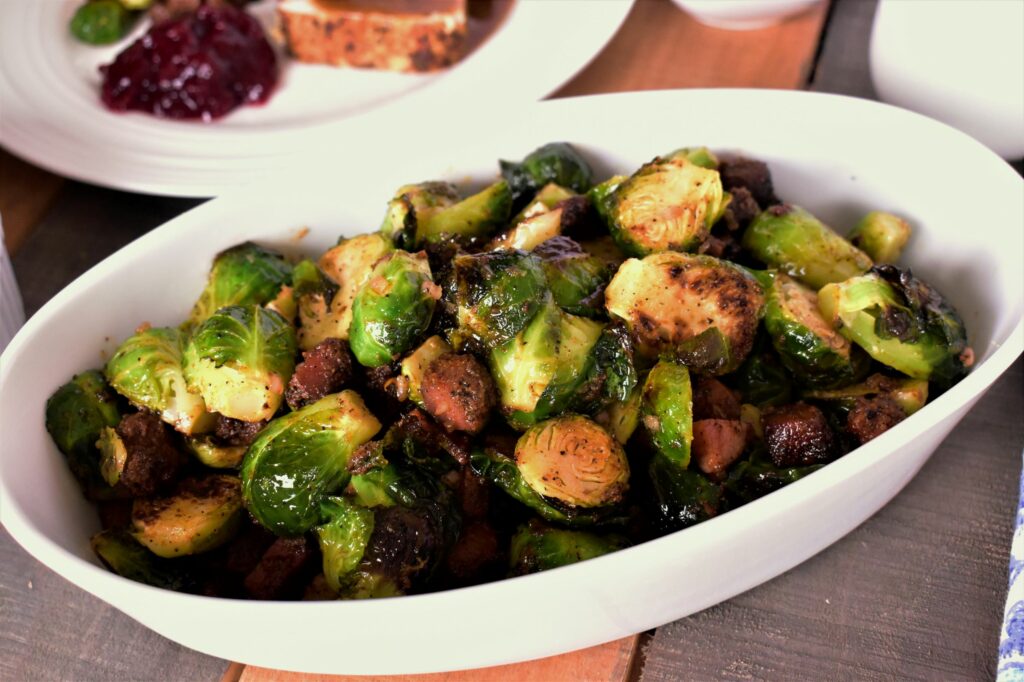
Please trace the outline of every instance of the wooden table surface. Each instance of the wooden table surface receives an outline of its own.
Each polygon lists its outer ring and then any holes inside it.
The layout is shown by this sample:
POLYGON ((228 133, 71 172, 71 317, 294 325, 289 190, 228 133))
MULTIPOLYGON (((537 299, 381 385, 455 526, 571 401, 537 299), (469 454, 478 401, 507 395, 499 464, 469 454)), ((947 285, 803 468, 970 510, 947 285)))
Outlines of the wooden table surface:
MULTIPOLYGON (((651 632, 591 649, 531 663, 460 674, 407 678, 418 680, 523 680, 834 679, 980 679, 993 677, 1024 437, 1024 372, 1019 360, 946 440, 922 471, 887 507, 842 540, 788 573, 729 601, 651 632)), ((874 0, 837 0, 775 26, 751 32, 732 32, 702 27, 666 0, 638 0, 622 29, 588 67, 556 93, 556 97, 642 89, 716 86, 802 88, 872 97, 866 49, 874 0)), ((0 680, 299 680, 302 676, 252 668, 196 653, 165 639, 56 576, 21 550, 5 531, 0 531, 0 680)), ((64 180, 0 151, 0 212, 28 315, 105 255, 200 202, 129 194, 64 180)))

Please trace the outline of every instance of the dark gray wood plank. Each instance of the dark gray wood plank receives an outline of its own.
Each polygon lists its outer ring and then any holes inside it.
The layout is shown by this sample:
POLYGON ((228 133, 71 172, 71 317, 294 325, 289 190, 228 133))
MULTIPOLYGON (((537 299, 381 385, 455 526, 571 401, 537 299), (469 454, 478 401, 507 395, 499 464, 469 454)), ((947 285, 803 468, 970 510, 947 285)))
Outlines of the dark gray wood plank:
POLYGON ((877 0, 833 0, 814 69, 809 80, 809 89, 816 91, 849 95, 870 99, 878 99, 870 77, 868 50, 873 20, 877 6, 877 0))
POLYGON ((985 679, 994 677, 999 634, 1006 591, 1008 558, 1016 508, 1024 435, 1024 362, 1019 360, 951 434, 914 480, 883 510, 835 545, 793 570, 730 601, 658 629, 648 650, 641 678, 645 682, 691 679, 749 680, 754 679, 816 680, 831 679, 985 679))

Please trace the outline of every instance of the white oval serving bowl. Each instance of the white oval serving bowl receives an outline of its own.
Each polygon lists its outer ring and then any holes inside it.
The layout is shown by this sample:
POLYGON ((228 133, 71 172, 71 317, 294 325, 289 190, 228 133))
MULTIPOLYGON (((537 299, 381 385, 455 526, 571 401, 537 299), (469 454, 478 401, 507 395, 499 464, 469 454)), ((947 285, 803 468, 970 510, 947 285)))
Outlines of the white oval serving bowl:
POLYGON ((270 184, 240 191, 202 205, 137 240, 86 273, 34 314, 0 359, 0 518, 17 541, 49 568, 168 638, 206 653, 250 664, 310 672, 364 674, 427 672, 500 664, 551 655, 636 633, 701 610, 770 579, 817 553, 868 518, 904 486, 958 421, 1022 351, 1024 183, 1002 160, 966 135, 917 114, 862 100, 810 93, 718 90, 643 93, 552 101, 510 113, 500 122, 482 115, 453 126, 422 121, 397 131, 368 129, 360 146, 330 151, 270 184), (246 602, 179 594, 134 583, 102 569, 88 547, 98 522, 43 428, 44 401, 73 374, 96 365, 141 322, 173 325, 185 317, 217 252, 246 238, 315 254, 339 236, 374 230, 395 187, 406 182, 438 177, 482 183, 495 176, 498 158, 517 158, 549 140, 571 140, 591 159, 599 177, 632 170, 659 153, 690 144, 742 151, 770 162, 779 196, 807 208, 838 228, 848 229, 869 209, 897 210, 916 227, 904 261, 948 296, 964 316, 979 363, 967 378, 912 418, 840 460, 776 493, 692 528, 611 555, 545 573, 441 593, 362 602, 246 602), (304 226, 311 232, 299 241, 293 236, 304 226))

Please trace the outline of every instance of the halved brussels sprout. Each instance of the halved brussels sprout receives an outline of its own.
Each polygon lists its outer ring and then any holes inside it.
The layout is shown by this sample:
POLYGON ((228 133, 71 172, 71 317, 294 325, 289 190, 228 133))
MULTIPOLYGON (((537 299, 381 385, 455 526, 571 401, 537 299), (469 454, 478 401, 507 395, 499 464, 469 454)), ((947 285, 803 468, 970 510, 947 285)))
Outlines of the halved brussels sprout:
POLYGON ((425 218, 417 216, 414 242, 418 248, 430 243, 449 241, 469 242, 486 237, 507 223, 512 212, 512 194, 506 181, 500 181, 455 204, 431 213, 425 218))
POLYGON ((273 300, 290 280, 292 271, 291 265, 279 254, 252 243, 247 242, 225 250, 216 256, 205 288, 194 306, 187 324, 191 327, 200 324, 220 309, 227 306, 263 305, 273 300))
POLYGON ((509 424, 518 429, 524 429, 565 409, 584 380, 593 361, 592 350, 600 337, 602 325, 598 322, 564 313, 555 305, 549 304, 514 338, 492 350, 489 358, 491 372, 498 390, 502 410, 509 424))
POLYGON ((610 226, 614 218, 613 213, 615 205, 615 193, 619 186, 625 182, 629 176, 623 175, 616 175, 594 186, 587 192, 587 196, 595 210, 606 226, 610 226))
POLYGON ((452 260, 452 274, 447 286, 450 300, 455 302, 458 327, 451 337, 452 344, 458 349, 466 339, 475 338, 490 348, 504 343, 523 330, 534 316, 551 298, 547 290, 545 276, 538 258, 521 251, 498 251, 473 255, 459 254, 452 260))
POLYGON ((909 416, 915 413, 926 404, 928 397, 928 380, 909 378, 899 379, 876 374, 867 378, 864 382, 839 389, 804 391, 803 398, 834 403, 844 410, 848 410, 856 404, 857 398, 868 398, 878 396, 886 396, 894 400, 899 407, 909 416))
POLYGON ((664 252, 624 262, 605 290, 605 306, 612 318, 623 320, 638 342, 637 349, 642 355, 651 358, 661 355, 674 355, 693 368, 711 374, 728 373, 740 365, 751 349, 763 310, 764 296, 761 286, 746 270, 734 264, 707 256, 697 256, 672 252, 664 252))
POLYGON ((247 448, 241 445, 222 445, 214 442, 211 438, 204 436, 194 438, 185 438, 185 444, 189 451, 204 465, 216 469, 236 469, 241 465, 247 448))
POLYGON ((741 504, 747 503, 777 490, 821 468, 822 464, 784 468, 774 466, 763 452, 755 452, 749 459, 739 462, 732 470, 725 484, 726 489, 732 499, 741 504))
POLYGON ((206 552, 222 545, 233 537, 242 522, 242 498, 237 477, 217 474, 200 479, 188 479, 181 482, 173 495, 159 498, 135 500, 132 510, 132 536, 157 556, 170 558, 206 552))
POLYGON ((627 254, 638 257, 665 250, 682 251, 693 251, 705 240, 714 221, 719 215, 723 198, 723 188, 717 171, 704 168, 681 157, 656 159, 645 165, 616 188, 610 202, 609 228, 616 242, 627 254))
POLYGON ((439 357, 448 353, 452 352, 452 347, 441 337, 436 335, 430 337, 425 341, 412 353, 401 361, 401 374, 408 382, 408 398, 421 407, 423 407, 423 399, 421 390, 423 377, 432 362, 439 357))
POLYGON ((657 363, 647 376, 642 391, 641 421, 647 430, 653 445, 659 454, 667 460, 673 462, 682 470, 689 465, 693 435, 692 422, 693 399, 689 373, 686 367, 674 361, 662 360, 657 363))
POLYGON ((860 346, 876 360, 912 377, 932 381, 944 390, 960 379, 967 372, 963 355, 967 349, 966 331, 958 313, 936 290, 912 275, 910 271, 890 265, 874 267, 868 274, 823 287, 819 294, 819 306, 826 319, 839 328, 840 333, 860 346))
POLYGON ((859 348, 854 346, 825 319, 819 310, 817 294, 783 273, 777 273, 768 289, 764 320, 765 328, 783 362, 801 382, 808 386, 827 388, 847 385, 864 376, 868 368, 869 360, 859 348))
POLYGON ((221 309, 195 329, 184 353, 184 375, 190 387, 199 393, 209 410, 230 418, 253 422, 271 419, 283 400, 283 393, 295 367, 296 343, 294 329, 285 319, 275 312, 255 306, 233 306, 221 309))
POLYGON ((636 386, 624 401, 615 402, 602 409, 594 415, 594 420, 605 428, 620 443, 625 445, 639 424, 643 393, 640 387, 636 386))
POLYGON ((183 354, 187 338, 177 328, 149 328, 138 332, 124 341, 106 364, 105 374, 112 387, 136 405, 158 413, 162 420, 170 424, 177 430, 187 435, 204 432, 213 427, 213 420, 202 397, 191 392, 183 368, 183 354))
POLYGON ((108 485, 116 487, 127 460, 127 451, 122 439, 118 435, 113 427, 104 427, 96 444, 100 451, 100 473, 108 485))
POLYGON ((539 189, 552 182, 581 194, 591 188, 592 172, 588 163, 569 143, 561 142, 544 144, 529 154, 519 163, 504 161, 499 162, 502 175, 509 185, 515 207, 523 206, 539 189))
POLYGON ((863 273, 873 266, 870 258, 807 211, 797 206, 778 205, 765 210, 754 219, 743 235, 742 246, 771 268, 775 268, 801 281, 816 290, 831 282, 839 282, 863 273))
MULTIPOLYGON (((364 589, 371 585, 359 583, 364 582, 358 571, 374 528, 374 510, 357 506, 343 497, 327 497, 321 505, 322 515, 326 521, 315 529, 323 559, 323 573, 330 588, 339 593, 364 589)), ((387 593, 397 593, 397 589, 389 589, 387 593)))
POLYGON ((82 486, 88 497, 93 497, 108 487, 100 474, 100 453, 97 444, 103 429, 115 427, 122 417, 117 396, 110 388, 99 370, 90 370, 74 376, 72 380, 60 387, 47 401, 45 411, 45 428, 58 448, 66 457, 70 470, 82 486))
POLYGON ((352 304, 358 292, 370 277, 376 263, 394 249, 391 241, 380 234, 365 234, 341 241, 322 255, 318 264, 322 271, 338 285, 338 290, 331 303, 331 312, 330 317, 335 323, 334 331, 330 335, 344 340, 348 340, 352 316, 352 304))
POLYGON ((422 253, 414 255, 400 250, 388 255, 376 265, 370 277, 358 293, 353 303, 353 315, 349 338, 351 349, 357 360, 365 366, 374 367, 390 363, 411 349, 429 326, 440 290, 433 282, 426 255, 422 253))
POLYGON ((667 159, 682 158, 700 167, 712 170, 717 170, 719 166, 719 160, 715 154, 708 148, 703 146, 678 149, 663 157, 667 159))
POLYGON ((723 497, 722 487, 716 484, 699 472, 680 468, 677 462, 658 454, 651 459, 648 471, 654 489, 655 515, 654 521, 662 531, 671 532, 703 521, 714 516, 719 512, 723 497))
POLYGON ((583 561, 629 547, 629 542, 625 538, 615 535, 600 535, 589 532, 554 528, 532 519, 528 524, 521 526, 512 538, 510 550, 510 575, 515 576, 531 574, 583 561))
POLYGON ((486 250, 490 251, 502 248, 530 251, 550 239, 562 234, 564 208, 558 206, 559 202, 578 195, 555 184, 548 184, 540 190, 535 198, 512 220, 509 228, 503 231, 488 243, 486 250))
POLYGON ((627 401, 638 384, 638 375, 634 361, 634 350, 632 338, 627 329, 620 325, 610 325, 603 329, 600 336, 590 352, 593 359, 581 385, 572 399, 572 409, 589 413, 610 405, 627 401))
POLYGON ((864 251, 876 263, 896 263, 911 234, 910 225, 903 219, 893 214, 879 211, 874 211, 865 216, 849 235, 850 242, 856 247, 864 251))
POLYGON ((433 214, 459 203, 459 195, 455 186, 448 182, 429 181, 402 186, 398 189, 393 199, 389 202, 387 212, 380 232, 399 248, 409 248, 413 246, 419 221, 428 221, 433 214))
POLYGON ((559 236, 548 240, 535 248, 534 253, 540 259, 549 288, 556 303, 565 310, 573 314, 594 317, 600 315, 603 310, 602 294, 604 285, 609 281, 614 273, 614 269, 606 261, 585 252, 578 243, 567 237, 559 236))
POLYGON ((326 338, 334 337, 337 332, 337 320, 332 316, 331 303, 337 291, 337 287, 311 260, 303 260, 294 267, 292 281, 292 289, 299 320, 297 335, 298 346, 302 350, 310 350, 326 338))
POLYGON ((279 535, 298 535, 312 528, 320 519, 319 505, 322 500, 345 485, 349 479, 348 462, 353 451, 378 433, 382 425, 369 411, 357 393, 348 390, 325 397, 310 405, 272 421, 249 447, 242 465, 242 493, 246 508, 260 524, 279 535))
POLYGON ((196 580, 185 565, 158 557, 137 541, 128 531, 121 529, 107 529, 96 534, 90 539, 90 544, 97 557, 113 572, 127 579, 165 589, 180 591, 192 591, 196 586, 196 580))

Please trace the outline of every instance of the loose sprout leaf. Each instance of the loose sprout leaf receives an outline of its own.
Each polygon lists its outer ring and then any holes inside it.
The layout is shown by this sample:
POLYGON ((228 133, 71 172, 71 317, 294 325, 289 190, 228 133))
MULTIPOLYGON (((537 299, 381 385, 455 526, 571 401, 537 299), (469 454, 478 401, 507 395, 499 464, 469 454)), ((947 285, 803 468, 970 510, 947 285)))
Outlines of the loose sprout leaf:
POLYGON ((612 534, 602 535, 584 531, 567 530, 551 527, 534 520, 520 527, 511 540, 509 572, 512 576, 524 575, 543 571, 587 560, 625 548, 630 544, 624 537, 612 534))
POLYGON ((292 268, 281 255, 247 241, 218 254, 211 270, 206 286, 193 309, 188 322, 189 326, 196 326, 225 306, 263 305, 276 298, 282 286, 289 284, 292 268))

